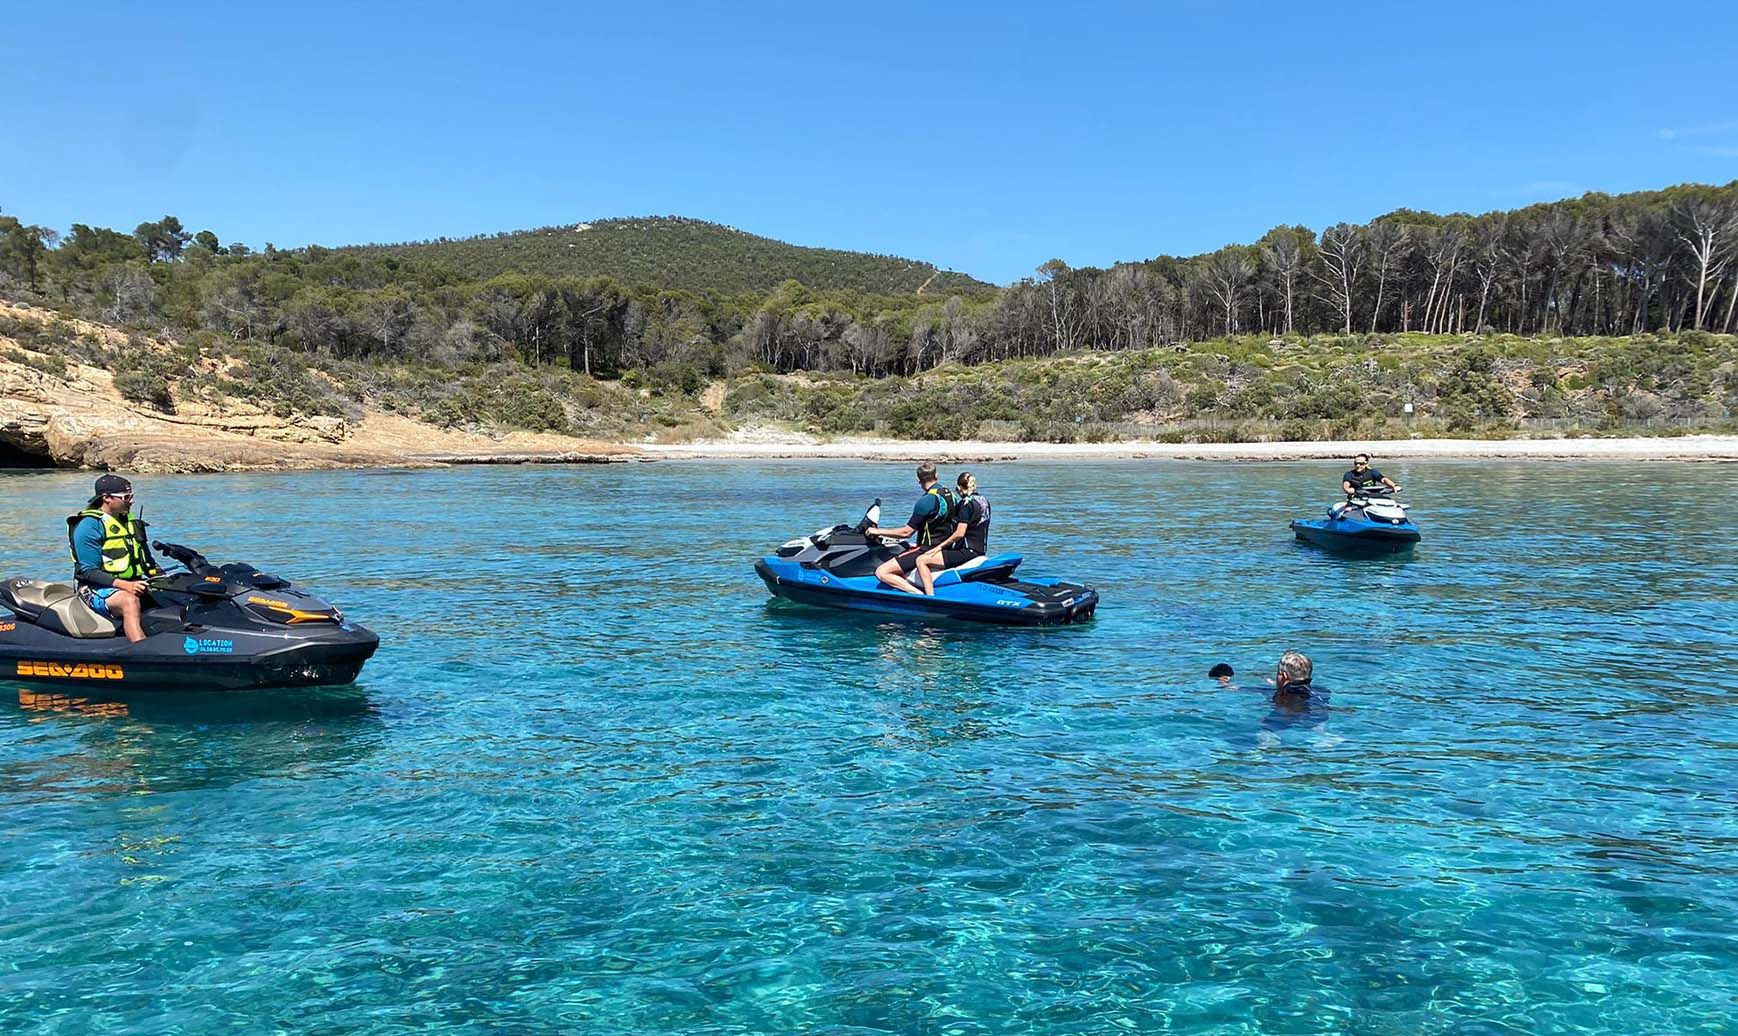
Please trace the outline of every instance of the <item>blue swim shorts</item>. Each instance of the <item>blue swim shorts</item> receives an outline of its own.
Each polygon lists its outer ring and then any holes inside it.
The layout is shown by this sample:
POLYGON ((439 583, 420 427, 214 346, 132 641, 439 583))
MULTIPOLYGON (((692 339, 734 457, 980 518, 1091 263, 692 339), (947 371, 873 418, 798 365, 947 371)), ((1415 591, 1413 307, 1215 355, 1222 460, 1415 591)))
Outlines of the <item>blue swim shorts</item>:
POLYGON ((99 615, 112 617, 106 606, 106 601, 109 596, 117 592, 115 588, 95 588, 82 585, 79 590, 81 596, 87 604, 99 615))

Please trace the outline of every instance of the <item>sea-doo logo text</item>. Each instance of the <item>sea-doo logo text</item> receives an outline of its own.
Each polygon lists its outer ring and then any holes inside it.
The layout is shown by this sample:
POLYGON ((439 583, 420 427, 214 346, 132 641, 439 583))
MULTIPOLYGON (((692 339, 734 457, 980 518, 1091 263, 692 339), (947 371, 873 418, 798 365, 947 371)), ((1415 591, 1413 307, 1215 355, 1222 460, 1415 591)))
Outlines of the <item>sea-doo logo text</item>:
POLYGON ((247 602, 253 604, 257 604, 276 609, 283 610, 290 610, 291 606, 286 602, 274 600, 258 596, 248 596, 247 602))
POLYGON ((233 654, 233 641, 224 639, 200 639, 187 636, 184 640, 184 652, 189 655, 208 654, 233 654))
POLYGON ((0 623, 0 633, 6 633, 14 631, 16 627, 16 623, 0 623))
POLYGON ((19 660, 16 676, 105 680, 125 680, 122 666, 94 663, 70 664, 19 660))

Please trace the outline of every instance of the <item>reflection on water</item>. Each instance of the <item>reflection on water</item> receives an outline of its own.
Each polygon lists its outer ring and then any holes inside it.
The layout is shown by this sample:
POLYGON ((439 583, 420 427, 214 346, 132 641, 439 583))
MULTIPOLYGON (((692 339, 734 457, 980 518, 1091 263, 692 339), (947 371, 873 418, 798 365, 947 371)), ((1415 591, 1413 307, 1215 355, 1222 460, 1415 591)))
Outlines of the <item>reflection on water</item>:
MULTIPOLYGON (((1405 485, 1426 538, 1413 556, 1353 560, 1294 546, 1285 522, 1330 500, 1344 465, 974 464, 997 509, 996 546, 1024 552, 1031 573, 1089 579, 1105 597, 1093 622, 1054 630, 1007 629, 768 605, 753 556, 910 484, 909 465, 797 462, 137 479, 163 535, 306 582, 384 635, 363 686, 336 693, 104 697, 8 684, 0 701, 0 806, 8 821, 0 893, 0 1031, 61 1031, 987 1032, 1715 1032, 1730 1028, 1738 969, 1738 729, 1730 674, 1738 669, 1738 569, 1728 543, 1738 467, 1672 467, 1699 487, 1660 515, 1657 465, 1383 463, 1405 485), (1333 701, 1286 702, 1202 679, 1217 660, 1258 674, 1288 646, 1308 652, 1333 701), (263 527, 232 506, 236 498, 271 499, 278 521, 263 527), (1204 476, 1236 483, 1236 500, 1200 492, 1204 476)), ((62 574, 65 517, 88 489, 88 475, 0 476, 0 574, 62 574)))
POLYGON ((266 692, 181 694, 157 692, 122 694, 80 693, 14 684, 17 715, 26 722, 18 753, 0 761, 0 779, 13 781, 28 800, 58 795, 123 794, 217 787, 259 777, 312 779, 363 759, 379 748, 385 727, 362 687, 346 687, 283 695, 266 692), (52 743, 61 750, 39 754, 29 749, 52 743))
POLYGON ((1266 695, 1271 707, 1261 723, 1261 729, 1276 735, 1292 729, 1316 730, 1326 726, 1330 711, 1330 693, 1324 689, 1318 689, 1308 694, 1277 692, 1266 695))

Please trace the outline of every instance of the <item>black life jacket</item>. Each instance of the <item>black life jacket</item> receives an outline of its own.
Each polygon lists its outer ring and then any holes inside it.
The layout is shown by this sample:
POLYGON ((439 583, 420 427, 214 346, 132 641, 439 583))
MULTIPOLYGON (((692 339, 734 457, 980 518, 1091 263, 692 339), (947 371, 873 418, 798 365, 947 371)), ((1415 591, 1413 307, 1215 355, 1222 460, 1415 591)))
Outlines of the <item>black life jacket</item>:
POLYGON ((974 513, 967 505, 976 502, 975 520, 969 523, 963 538, 964 546, 980 554, 987 554, 988 537, 991 520, 991 505, 987 498, 977 492, 960 499, 958 510, 960 518, 955 521, 963 520, 968 513, 974 513))
POLYGON ((933 495, 937 498, 938 506, 936 514, 928 519, 923 526, 915 530, 917 545, 927 547, 947 538, 952 531, 957 503, 951 491, 937 484, 925 490, 925 495, 933 495))

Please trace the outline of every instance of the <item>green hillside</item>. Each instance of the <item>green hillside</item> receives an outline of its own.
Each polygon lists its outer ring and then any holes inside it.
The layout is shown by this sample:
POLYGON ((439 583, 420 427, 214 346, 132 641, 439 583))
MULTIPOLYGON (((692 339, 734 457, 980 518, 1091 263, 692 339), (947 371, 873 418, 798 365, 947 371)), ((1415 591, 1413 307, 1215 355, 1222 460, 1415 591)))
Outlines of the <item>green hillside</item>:
POLYGON ((923 293, 940 295, 992 288, 964 274, 937 270, 933 265, 898 257, 792 245, 717 224, 674 216, 608 220, 471 238, 346 248, 341 251, 415 259, 483 280, 507 272, 584 277, 605 275, 624 283, 728 294, 768 292, 789 279, 819 291, 852 290, 875 294, 923 293))

